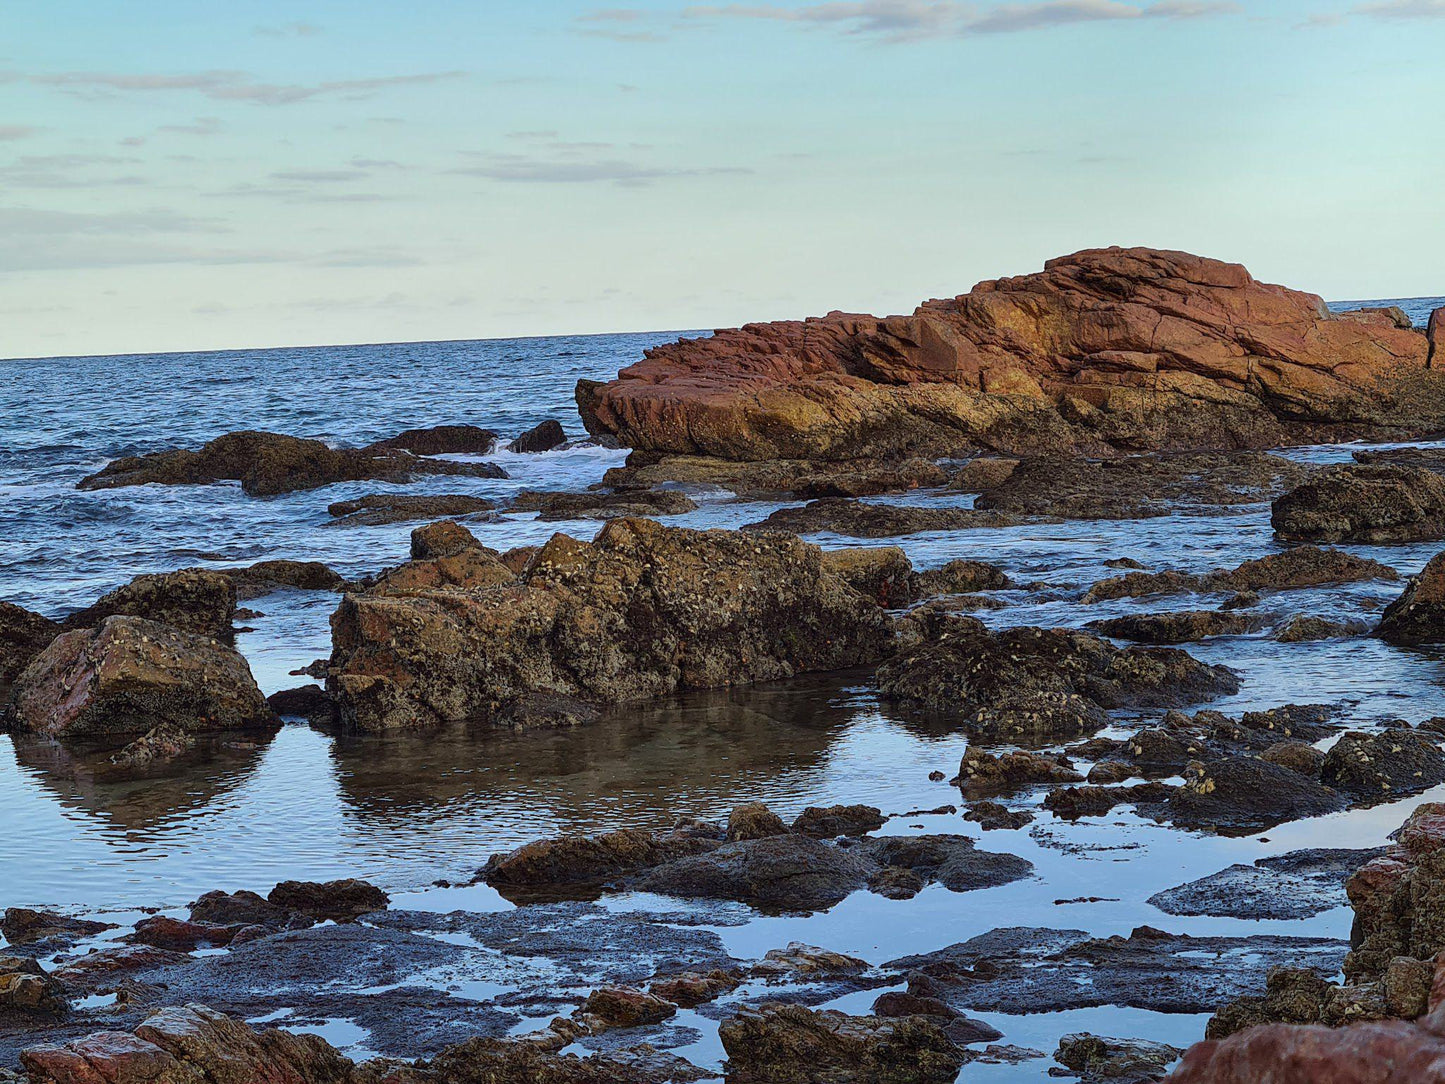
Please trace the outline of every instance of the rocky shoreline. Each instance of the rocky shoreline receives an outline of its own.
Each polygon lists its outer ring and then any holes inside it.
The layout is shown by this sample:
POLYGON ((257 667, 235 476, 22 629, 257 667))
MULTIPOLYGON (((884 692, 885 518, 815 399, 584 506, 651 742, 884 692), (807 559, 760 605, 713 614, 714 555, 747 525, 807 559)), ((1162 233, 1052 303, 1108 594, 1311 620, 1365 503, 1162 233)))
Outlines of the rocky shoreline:
MULTIPOLYGON (((1432 432, 1445 418, 1429 337, 1387 310, 1331 317, 1315 297, 1257 283, 1242 268, 1172 253, 1110 250, 1077 255, 899 319, 830 316, 807 324, 761 325, 656 350, 609 385, 578 389, 588 429, 636 449, 590 490, 519 490, 506 497, 384 491, 318 504, 317 523, 358 531, 414 522, 407 559, 349 579, 318 561, 283 560, 145 574, 65 616, 0 603, 0 697, 15 748, 144 781, 183 771, 215 745, 261 746, 289 724, 357 742, 430 741, 456 727, 566 746, 627 716, 711 693, 758 698, 841 672, 922 733, 958 739, 963 759, 934 771, 937 806, 896 812, 855 799, 788 812, 748 799, 722 819, 658 815, 648 826, 547 833, 496 854, 467 878, 401 896, 360 878, 227 887, 148 915, 6 908, 0 931, 0 1078, 36 1084, 515 1084, 948 1082, 989 1067, 1096 1081, 1431 1080, 1441 1041, 1445 806, 1428 801, 1445 782, 1445 711, 1363 720, 1345 703, 1228 707, 1254 679, 1230 650, 1263 638, 1283 651, 1366 642, 1428 654, 1445 641, 1445 551, 1419 569, 1381 547, 1445 544, 1445 455, 1430 447, 1357 452, 1355 462, 1323 466, 1259 450, 1309 437, 1432 432), (981 932, 950 936, 948 908, 1022 896, 1041 877, 1037 861, 1011 851, 1100 847, 1095 830, 1120 824, 1225 842, 1367 811, 1400 826, 1386 846, 1300 848, 1184 878, 1147 899, 1159 919, 1110 931, 992 920, 981 932), (1105 576, 1078 584, 990 559, 989 534, 1111 521, 1213 520, 1267 509, 1274 538, 1238 563, 1108 558, 1105 576), (276 593, 301 592, 331 612, 332 652, 304 669, 315 682, 264 696, 236 636, 276 593), (923 950, 864 958, 793 940, 744 947, 737 934, 865 907, 883 927, 919 903, 933 919, 923 950), (1032 1016, 1108 1008, 1210 1021, 1197 1046, 1074 1031, 1037 1050, 1009 1030, 1032 1016), (540 545, 490 547, 488 530, 518 516, 568 524, 540 545), (969 532, 948 560, 919 567, 897 540, 969 532), (673 525, 709 501, 737 509, 730 528, 673 525), (1355 920, 1347 939, 1309 926, 1349 907, 1355 920), (1042 600, 1066 625, 1017 620, 1025 600, 1042 600)), ((499 477, 494 431, 447 424, 348 449, 254 430, 115 462, 78 482, 82 491, 236 483, 256 501, 348 482, 499 477)), ((555 422, 521 434, 511 451, 532 456, 566 439, 555 422)))

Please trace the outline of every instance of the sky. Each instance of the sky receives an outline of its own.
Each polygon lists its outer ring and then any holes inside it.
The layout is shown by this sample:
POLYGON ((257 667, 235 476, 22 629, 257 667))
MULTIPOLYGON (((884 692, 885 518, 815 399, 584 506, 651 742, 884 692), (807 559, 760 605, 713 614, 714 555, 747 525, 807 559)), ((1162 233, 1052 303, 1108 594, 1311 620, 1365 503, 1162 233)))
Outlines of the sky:
POLYGON ((1108 243, 1175 248, 1244 263, 1259 277, 1340 299, 1445 295, 1445 0, 1056 0, 1000 3, 953 0, 776 0, 762 3, 538 0, 251 0, 244 4, 197 4, 190 0, 49 0, 0 6, 0 358, 720 327, 831 311, 910 312, 923 298, 959 295, 981 279, 1038 270, 1047 258, 1108 243))

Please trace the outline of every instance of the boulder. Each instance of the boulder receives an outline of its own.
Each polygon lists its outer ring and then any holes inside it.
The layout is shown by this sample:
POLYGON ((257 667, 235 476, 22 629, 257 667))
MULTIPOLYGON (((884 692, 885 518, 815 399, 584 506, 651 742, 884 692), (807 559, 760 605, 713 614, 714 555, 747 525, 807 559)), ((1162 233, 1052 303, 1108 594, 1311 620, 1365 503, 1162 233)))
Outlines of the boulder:
POLYGON ((622 490, 614 492, 593 491, 581 492, 544 492, 525 490, 518 492, 508 505, 508 512, 536 512, 539 520, 547 521, 568 520, 604 520, 633 516, 656 516, 675 515, 695 511, 699 505, 680 490, 622 490))
POLYGON ((1286 822, 1337 811, 1349 805, 1345 795, 1288 768, 1256 757, 1234 756, 1205 764, 1194 763, 1186 770, 1184 782, 1167 803, 1166 819, 1189 828, 1209 828, 1224 834, 1244 834, 1286 822))
POLYGON ((870 455, 953 454, 970 447, 1029 454, 1127 450, 1266 448, 1296 439, 1313 441, 1331 426, 1346 433, 1367 427, 1427 430, 1435 426, 1441 404, 1428 365, 1428 337, 1385 321, 1335 316, 1317 296, 1257 282, 1243 267, 1177 252, 1109 247, 1051 260, 1040 273, 980 283, 966 295, 923 303, 911 316, 879 318, 838 313, 815 319, 752 325, 653 349, 609 383, 581 380, 575 393, 583 422, 592 434, 655 452, 756 460, 787 458, 826 460, 870 455))
POLYGON ((405 481, 418 474, 441 474, 493 478, 506 477, 505 472, 491 464, 430 459, 399 450, 387 442, 364 448, 334 448, 321 441, 258 431, 240 431, 217 437, 197 451, 179 449, 117 459, 77 484, 79 489, 92 490, 147 484, 180 485, 240 481, 243 491, 252 496, 270 496, 343 482, 365 480, 405 481))
POLYGON ((1216 636, 1245 634, 1260 626, 1260 619, 1238 613, 1200 610, 1148 614, 1137 614, 1090 622, 1087 627, 1108 637, 1138 643, 1164 645, 1193 642, 1216 636))
POLYGON ((962 757, 958 774, 952 782, 970 797, 1007 795, 1024 788, 1037 785, 1080 782, 1083 778, 1065 756, 1015 751, 995 755, 970 746, 962 757))
POLYGON ((578 1011, 578 1017, 591 1028, 594 1033, 615 1028, 630 1028, 659 1023, 675 1015, 678 1006, 654 994, 630 987, 605 986, 591 991, 578 1011))
MULTIPOLYGON (((128 743, 110 757, 110 763, 129 769, 142 769, 150 765, 169 761, 183 755, 193 749, 197 739, 173 723, 167 722, 154 727, 139 737, 128 743)), ((268 705, 277 710, 268 697, 268 705)))
POLYGON ((841 836, 854 837, 866 835, 882 827, 886 819, 878 808, 861 804, 850 804, 825 807, 806 807, 790 825, 793 832, 822 839, 835 839, 841 836))
POLYGON ((823 555, 823 567, 841 578, 863 596, 886 608, 896 608, 908 605, 914 598, 914 575, 911 562, 901 548, 894 546, 881 547, 856 547, 825 551, 823 555))
POLYGON ((1168 1081, 1177 1084, 1317 1084, 1445 1084, 1445 1039, 1429 1028, 1396 1020, 1358 1023, 1338 1028, 1309 1025, 1271 1024, 1250 1028, 1220 1040, 1207 1040, 1190 1047, 1168 1081))
POLYGON ((0 1021, 7 1015, 16 1014, 27 1016, 59 1016, 67 1012, 69 1007, 64 988, 33 959, 0 954, 0 1021))
POLYGON ((349 585, 347 580, 322 562, 284 559, 260 561, 246 568, 226 568, 215 570, 229 577, 236 586, 238 599, 253 599, 283 588, 313 591, 342 591, 349 585))
POLYGON ((1280 538, 1298 542, 1406 543, 1445 539, 1445 477, 1424 468, 1383 465, 1347 465, 1330 468, 1273 502, 1270 523, 1280 538))
POLYGON ((1445 359, 1445 307, 1434 309, 1428 319, 1427 330, 1427 337, 1430 344, 1429 348, 1428 365, 1432 370, 1440 367, 1437 363, 1445 359))
POLYGON ((1250 920, 1302 919, 1326 912, 1346 904, 1345 882, 1363 865, 1384 853, 1384 848, 1359 850, 1341 849, 1309 849, 1256 860, 1252 865, 1236 864, 1208 876, 1154 894, 1147 902, 1170 915, 1225 917, 1250 920))
POLYGON ((62 626, 68 630, 93 628, 112 615, 124 615, 162 623, 189 633, 219 639, 230 639, 237 600, 236 586, 229 577, 217 571, 195 568, 162 574, 140 576, 104 596, 94 604, 65 618, 62 626))
POLYGON ((1391 729, 1377 734, 1350 732, 1342 735, 1325 755, 1320 776, 1322 782, 1340 791, 1359 803, 1374 804, 1413 794, 1445 781, 1445 755, 1441 751, 1436 736, 1413 730, 1391 729))
POLYGON ((389 903, 388 894, 364 880, 347 878, 323 883, 294 881, 284 881, 275 886, 267 896, 268 902, 287 911, 299 913, 316 920, 351 921, 364 915, 385 909, 389 903))
POLYGON ((62 632, 60 625, 38 614, 8 602, 0 602, 0 693, 13 682, 32 660, 62 632))
POLYGON ((376 526, 425 519, 433 520, 475 514, 492 510, 497 506, 494 501, 467 494, 435 495, 408 495, 387 493, 367 495, 330 504, 327 510, 332 519, 325 525, 335 527, 362 526, 376 526))
POLYGON ((1033 822, 1035 815, 1025 810, 1011 810, 996 801, 978 801, 968 805, 963 815, 964 819, 979 824, 983 831, 1014 829, 1022 828, 1033 822))
POLYGON ((1296 615, 1277 627, 1273 632, 1274 639, 1282 643, 1310 642, 1328 639, 1345 638, 1362 635, 1370 631, 1369 624, 1359 619, 1338 620, 1315 615, 1296 615))
POLYGON ((334 647, 329 682, 348 722, 364 730, 382 730, 493 716, 502 705, 528 693, 548 691, 595 703, 636 702, 687 688, 707 688, 782 678, 810 671, 838 669, 877 661, 891 648, 893 630, 886 614, 824 567, 820 549, 788 536, 668 528, 647 520, 622 519, 609 522, 590 544, 557 534, 528 564, 519 581, 462 592, 420 588, 403 595, 376 593, 347 595, 332 620, 334 647))
POLYGON ((413 530, 410 537, 410 555, 412 560, 425 560, 456 556, 470 550, 487 550, 465 526, 450 520, 441 520, 413 530))
POLYGON ((498 435, 492 431, 470 424, 449 424, 403 431, 396 436, 375 443, 371 448, 401 450, 424 456, 451 454, 487 454, 495 450, 498 435))
MULTIPOLYGON (((515 585, 518 575, 502 564, 497 552, 479 544, 475 546, 464 546, 447 555, 412 560, 387 570, 357 585, 362 593, 372 596, 397 596, 424 595, 432 592, 465 593, 501 586, 515 585)), ((431 535, 426 535, 421 543, 423 550, 429 548, 431 535)), ((453 535, 451 540, 455 542, 460 537, 453 535)))
POLYGON ((725 838, 730 842, 741 840, 753 840, 787 834, 790 828, 762 802, 754 802, 735 808, 730 815, 725 838))
POLYGON ((1006 589, 1014 586, 1012 580, 997 566, 981 561, 962 559, 954 559, 939 568, 916 572, 913 577, 913 592, 916 597, 922 598, 943 595, 969 594, 981 591, 1006 589))
POLYGON ((681 1008, 692 1008, 711 1002, 739 987, 745 981, 741 974, 734 971, 715 970, 708 972, 685 972, 656 980, 649 985, 648 992, 681 1008))
POLYGON ((1373 635, 1392 643, 1409 645, 1445 642, 1445 553, 1440 553, 1430 560, 1419 575, 1411 579, 1403 593, 1385 609, 1373 635))
POLYGON ((879 1084, 950 1084, 969 1057, 946 1034, 941 1020, 925 1016, 896 1017, 851 1016, 833 1010, 816 1011, 801 1006, 767 1004, 755 1009, 744 1009, 719 1024, 719 1035, 728 1057, 728 1080, 761 1084, 836 1084, 843 1081, 873 1081, 879 1084))
POLYGON ((557 448, 566 442, 566 435, 560 422, 553 419, 548 419, 519 435, 510 443, 509 450, 516 453, 541 453, 557 448))
POLYGON ((241 654, 217 641, 136 617, 114 616, 105 619, 98 628, 65 632, 32 662, 14 686, 13 719, 18 730, 69 740, 121 744, 127 736, 143 734, 163 723, 186 733, 273 726, 276 721, 241 654))
POLYGON ((114 928, 114 924, 73 918, 52 912, 20 907, 6 908, 0 920, 0 932, 10 945, 71 942, 114 928))
POLYGON ((223 947, 230 944, 242 926, 214 926, 187 921, 164 915, 155 915, 137 922, 133 932, 126 937, 126 941, 178 952, 190 952, 203 947, 223 947))
POLYGON ((883 695, 959 721, 967 730, 990 738, 1034 741, 1083 736, 1101 728, 1108 708, 1176 706, 1238 691, 1238 680, 1227 668, 1207 665, 1176 648, 1119 648, 1100 638, 1077 630, 1018 627, 995 633, 969 617, 941 621, 934 636, 886 661, 878 670, 879 687, 883 695))
POLYGON ((1167 1068, 1185 1052, 1181 1049, 1162 1043, 1144 1040, 1107 1038, 1088 1033, 1072 1033, 1061 1037, 1054 1057, 1055 1061, 1079 1075, 1086 1084, 1143 1084, 1164 1079, 1167 1068))
POLYGON ((209 926, 257 926, 274 930, 310 925, 312 920, 264 898, 257 893, 245 890, 233 893, 214 890, 204 894, 191 904, 189 910, 190 919, 193 923, 209 926))

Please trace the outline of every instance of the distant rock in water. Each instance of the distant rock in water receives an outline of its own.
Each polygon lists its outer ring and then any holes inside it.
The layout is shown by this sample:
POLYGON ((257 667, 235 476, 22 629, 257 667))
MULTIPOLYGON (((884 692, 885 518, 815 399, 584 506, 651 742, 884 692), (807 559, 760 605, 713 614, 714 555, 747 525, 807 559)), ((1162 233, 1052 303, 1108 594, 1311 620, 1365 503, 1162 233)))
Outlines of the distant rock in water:
POLYGON ((1277 536, 1292 541, 1327 542, 1399 543, 1445 540, 1445 476, 1422 467, 1355 464, 1333 467, 1273 502, 1271 521, 1277 536))
POLYGON ((95 629, 80 629, 60 635, 24 670, 13 690, 13 722, 19 730, 64 739, 117 745, 166 723, 184 733, 273 725, 275 717, 255 683, 245 659, 233 649, 212 638, 196 635, 156 622, 128 616, 110 616, 95 629))
POLYGON ((326 526, 375 526, 421 519, 433 519, 474 514, 495 508, 495 501, 467 494, 432 495, 371 494, 362 497, 333 503, 328 506, 328 514, 334 517, 326 526))
POLYGON ((1178 252, 1112 248, 1089 250, 1050 261, 1040 273, 983 282, 960 297, 925 302, 912 315, 881 318, 835 312, 817 319, 758 324, 656 348, 609 382, 580 381, 576 399, 588 432, 652 452, 757 460, 786 458, 833 460, 877 455, 950 454, 977 447, 1015 454, 1254 448, 1312 440, 1333 431, 1428 431, 1445 418, 1445 379, 1425 368, 1432 348, 1427 336, 1379 313, 1333 315, 1318 296, 1256 282, 1243 267, 1178 252))
POLYGON ((321 441, 257 431, 241 431, 218 437, 196 451, 179 449, 117 459, 77 484, 79 489, 92 490, 149 484, 183 485, 210 484, 225 480, 240 481, 244 491, 251 496, 265 496, 315 488, 341 482, 365 480, 404 481, 415 475, 435 474, 495 478, 507 477, 504 471, 489 463, 462 463, 423 457, 382 442, 365 448, 333 448, 321 441))
POLYGON ((1371 559, 1358 557, 1340 550, 1304 545, 1244 562, 1233 569, 1219 569, 1203 574, 1169 570, 1158 572, 1137 571, 1099 581, 1086 592, 1081 601, 1087 604, 1117 599, 1189 592, 1216 593, 1289 589, 1373 580, 1395 580, 1400 577, 1396 570, 1371 559))
POLYGON ((645 700, 685 688, 706 688, 782 678, 805 672, 843 668, 876 661, 892 648, 892 627, 886 613, 824 567, 820 549, 795 538, 664 527, 647 519, 612 520, 590 544, 556 534, 518 575, 483 554, 476 555, 497 570, 496 585, 461 591, 416 580, 402 594, 395 591, 395 570, 368 593, 348 595, 333 618, 332 686, 347 721, 368 731, 492 717, 503 706, 530 692, 551 692, 599 703, 645 700))
POLYGON ((448 454, 490 454, 495 448, 498 438, 495 432, 473 425, 442 425, 434 427, 408 430, 371 446, 375 449, 402 450, 425 456, 448 454))
POLYGON ((545 492, 522 490, 515 495, 507 510, 515 512, 537 512, 539 520, 550 521, 572 519, 607 519, 631 516, 675 515, 695 511, 698 505, 684 493, 673 490, 629 490, 617 492, 588 491, 584 492, 545 492))
POLYGON ((524 432, 514 439, 510 446, 510 451, 518 453, 539 453, 551 450, 565 443, 566 435, 561 424, 554 419, 549 419, 524 432))

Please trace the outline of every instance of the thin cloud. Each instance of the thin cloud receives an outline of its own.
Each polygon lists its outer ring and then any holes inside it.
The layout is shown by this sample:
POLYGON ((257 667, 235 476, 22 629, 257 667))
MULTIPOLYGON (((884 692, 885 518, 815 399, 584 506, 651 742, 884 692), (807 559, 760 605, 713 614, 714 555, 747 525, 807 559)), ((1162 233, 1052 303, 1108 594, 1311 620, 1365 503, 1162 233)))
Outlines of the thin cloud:
POLYGON ((254 33, 259 36, 274 38, 299 37, 313 37, 322 33, 322 28, 313 24, 302 22, 294 22, 279 26, 256 26, 254 33))
POLYGON ((217 134, 223 129, 219 118, 210 116, 196 118, 195 122, 191 124, 177 124, 161 126, 158 131, 167 133, 200 136, 209 136, 217 134))
POLYGON ((297 170, 277 171, 270 174, 270 178, 276 181, 307 184, 324 184, 348 182, 363 179, 369 176, 367 172, 357 169, 347 170, 297 170))
POLYGON ((1000 4, 985 7, 956 0, 831 0, 794 7, 771 4, 696 5, 683 10, 682 17, 690 20, 745 19, 785 22, 838 29, 847 34, 902 42, 941 37, 1026 32, 1082 23, 1144 19, 1183 20, 1238 13, 1243 9, 1237 3, 1214 0, 1160 0, 1152 4, 1128 3, 1123 0, 1047 0, 1043 2, 1000 4))
POLYGON ((40 129, 34 126, 22 125, 0 125, 0 141, 13 141, 27 138, 39 133, 40 129))
POLYGON ((1390 20, 1445 19, 1445 0, 1381 0, 1380 2, 1364 4, 1352 10, 1355 14, 1390 20))
POLYGON ((465 72, 452 71, 322 82, 315 84, 280 84, 257 82, 244 72, 225 70, 176 75, 85 72, 41 73, 8 77, 11 81, 21 79, 35 85, 51 87, 83 95, 126 93, 193 92, 216 101, 239 101, 271 106, 289 105, 325 97, 363 98, 382 90, 401 86, 429 84, 461 77, 465 72))
POLYGON ((737 167, 676 168, 647 165, 618 157, 579 158, 554 156, 550 157, 515 154, 488 154, 478 165, 461 167, 449 171, 453 175, 473 176, 509 183, 574 184, 608 183, 625 187, 641 187, 660 180, 751 173, 748 169, 737 167))

